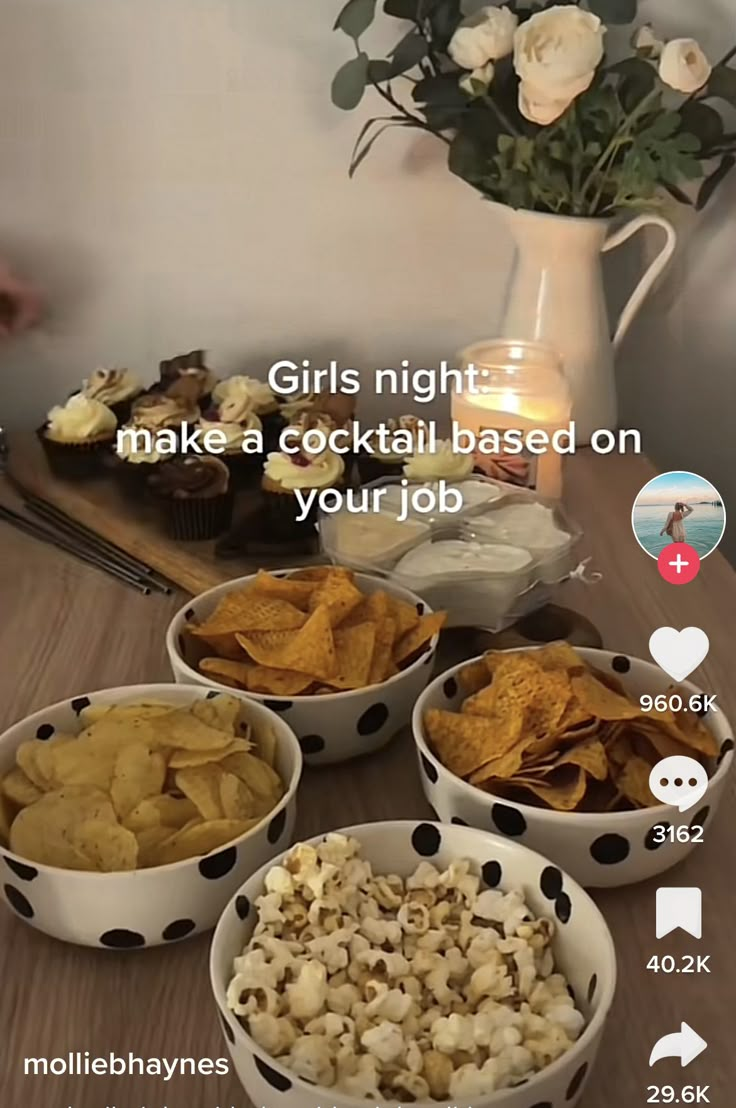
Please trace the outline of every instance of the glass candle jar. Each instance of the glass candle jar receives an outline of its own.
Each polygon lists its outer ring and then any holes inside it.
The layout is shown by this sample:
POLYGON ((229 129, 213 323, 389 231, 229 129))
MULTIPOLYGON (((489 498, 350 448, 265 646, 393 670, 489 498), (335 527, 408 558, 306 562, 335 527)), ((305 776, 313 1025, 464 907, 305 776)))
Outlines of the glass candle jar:
MULTIPOLYGON (((460 368, 466 371, 474 365, 476 372, 474 381, 468 374, 467 387, 452 394, 452 418, 457 427, 472 432, 480 438, 482 432, 496 432, 501 443, 497 451, 476 453, 476 466, 490 477, 534 490, 543 497, 558 498, 562 495, 562 456, 554 446, 569 446, 569 437, 557 434, 569 429, 571 414, 571 400, 560 357, 551 347, 538 343, 498 339, 480 342, 466 348, 459 356, 460 368), (504 433, 514 430, 520 434, 503 441, 504 433), (533 430, 545 433, 527 438, 533 430)), ((492 445, 494 436, 485 436, 488 446, 492 445)))

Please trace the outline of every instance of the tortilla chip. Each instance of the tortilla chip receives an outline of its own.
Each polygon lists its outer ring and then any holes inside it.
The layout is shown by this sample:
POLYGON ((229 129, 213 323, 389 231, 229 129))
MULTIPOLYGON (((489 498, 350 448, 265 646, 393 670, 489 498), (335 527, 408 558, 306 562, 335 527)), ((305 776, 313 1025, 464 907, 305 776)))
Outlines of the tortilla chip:
POLYGON ((444 626, 447 616, 446 612, 435 612, 421 617, 413 628, 402 635, 394 645, 393 658, 396 665, 402 668, 402 662, 405 666, 416 656, 425 652, 431 642, 444 626))
POLYGON ((271 667, 259 665, 251 665, 246 678, 246 686, 249 691, 276 696, 289 696, 302 694, 313 682, 313 677, 295 671, 278 669, 271 667))
POLYGON ((468 696, 478 692, 490 684, 491 678, 489 671, 484 659, 480 659, 465 666, 457 672, 457 680, 460 687, 468 696))
POLYGON ((338 628, 334 635, 335 652, 337 657, 337 673, 331 678, 330 683, 335 689, 360 689, 369 684, 369 677, 376 639, 376 628, 374 623, 367 622, 345 628, 338 628))
POLYGON ((485 716, 464 715, 430 708, 425 714, 425 726, 428 738, 438 757, 450 771, 461 777, 466 777, 491 761, 508 753, 517 743, 521 735, 521 717, 489 718, 485 716))
POLYGON ((337 672, 337 659, 335 651, 330 613, 327 606, 323 605, 315 609, 303 627, 284 640, 281 636, 286 632, 258 632, 251 635, 237 635, 238 641, 249 656, 260 665, 309 675, 314 679, 328 682, 337 672))
POLYGON ((634 754, 617 773, 615 779, 619 792, 640 809, 658 805, 658 801, 649 788, 649 779, 652 767, 649 762, 634 754))
POLYGON ((572 690, 581 707, 597 719, 606 720, 622 720, 633 719, 641 715, 639 705, 610 689, 590 673, 571 677, 572 690))
POLYGON ((363 594, 349 578, 340 574, 332 573, 326 577, 313 591, 308 602, 309 611, 313 613, 321 608, 326 610, 331 627, 337 627, 363 600, 363 594))
POLYGON ((371 685, 380 683, 388 678, 392 667, 397 671, 392 658, 393 649, 396 633, 396 624, 392 618, 387 617, 384 621, 376 624, 375 633, 375 642, 370 667, 367 684, 371 685))
POLYGON ((554 771, 542 781, 537 782, 529 781, 523 786, 549 807, 556 811, 574 811, 583 801, 587 788, 587 776, 584 769, 578 766, 562 766, 554 771))

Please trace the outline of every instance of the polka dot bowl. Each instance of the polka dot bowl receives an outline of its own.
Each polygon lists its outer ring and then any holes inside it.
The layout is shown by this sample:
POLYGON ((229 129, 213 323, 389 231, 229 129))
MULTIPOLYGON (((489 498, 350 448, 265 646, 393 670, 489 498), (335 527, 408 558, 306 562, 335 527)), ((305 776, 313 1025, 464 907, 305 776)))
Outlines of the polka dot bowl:
MULTIPOLYGON (((315 696, 276 697, 249 692, 245 695, 261 702, 282 716, 298 736, 306 764, 316 766, 340 763, 378 750, 384 746, 404 727, 410 723, 412 708, 429 681, 438 639, 436 635, 423 654, 404 670, 381 684, 358 690, 315 696)), ((254 575, 230 581, 205 592, 188 603, 173 618, 166 635, 166 647, 175 681, 204 684, 222 691, 231 691, 215 680, 198 672, 195 665, 202 654, 196 641, 184 633, 188 622, 203 622, 226 594, 243 588, 253 580, 254 575)), ((355 574, 356 583, 366 595, 382 589, 416 607, 421 614, 429 614, 432 610, 419 596, 388 581, 367 575, 355 574)), ((271 571, 276 576, 287 576, 295 570, 271 571)))
MULTIPOLYGON (((91 873, 60 869, 26 859, 0 846, 3 898, 16 915, 37 929, 66 942, 106 949, 135 949, 173 942, 213 928, 226 902, 245 877, 264 863, 279 847, 286 849, 291 842, 296 814, 296 794, 302 771, 302 754, 294 733, 278 715, 242 696, 254 726, 271 726, 277 737, 276 768, 287 788, 284 797, 266 818, 240 838, 210 854, 159 867, 119 873, 91 873)), ((79 712, 89 705, 126 704, 155 700, 181 707, 216 694, 201 686, 153 684, 110 689, 86 694, 57 703, 22 720, 0 736, 0 776, 14 764, 14 752, 22 742, 35 738, 50 739, 55 732, 73 734, 80 730, 79 712)))
MULTIPOLYGON (((612 939, 604 919, 590 897, 576 882, 548 863, 546 859, 510 840, 471 828, 431 823, 401 821, 372 823, 341 831, 360 840, 363 856, 371 863, 376 874, 410 875, 423 860, 443 869, 453 860, 469 859, 487 887, 522 890, 528 905, 536 915, 556 919, 554 954, 559 971, 565 974, 587 1026, 570 1051, 519 1087, 472 1099, 473 1108, 571 1108, 578 1104, 593 1066, 613 998, 616 984, 616 959, 612 939)), ((227 1006, 226 993, 234 962, 252 935, 258 917, 253 905, 263 892, 266 872, 284 859, 282 854, 249 878, 226 907, 213 936, 210 957, 210 977, 221 1025, 237 1073, 252 1104, 280 1108, 303 1108, 322 1104, 334 1108, 366 1108, 377 1103, 309 1084, 267 1053, 253 1040, 227 1006)), ((416 1102, 413 1108, 439 1108, 438 1102, 416 1102)), ((398 1108, 396 1102, 382 1099, 380 1108, 398 1108)), ((452 1103, 467 1108, 467 1100, 452 1099, 452 1103)))
MULTIPOLYGON (((576 878, 585 887, 618 887, 649 879, 680 863, 700 842, 707 841, 707 828, 722 797, 733 758, 733 733, 723 711, 709 711, 703 720, 717 738, 721 752, 718 761, 710 767, 711 776, 706 794, 694 809, 681 815, 678 808, 664 805, 636 811, 603 813, 560 813, 498 798, 461 780, 444 767, 431 750, 424 733, 423 718, 428 708, 459 710, 464 697, 455 677, 467 662, 437 676, 417 702, 413 715, 413 728, 423 792, 440 819, 498 832, 540 851, 576 878), (686 841, 678 840, 678 827, 690 828, 686 841)), ((615 674, 632 697, 663 694, 672 682, 663 671, 650 662, 602 650, 581 648, 577 652, 595 668, 615 674)), ((702 691, 686 681, 682 685, 694 695, 702 691)))

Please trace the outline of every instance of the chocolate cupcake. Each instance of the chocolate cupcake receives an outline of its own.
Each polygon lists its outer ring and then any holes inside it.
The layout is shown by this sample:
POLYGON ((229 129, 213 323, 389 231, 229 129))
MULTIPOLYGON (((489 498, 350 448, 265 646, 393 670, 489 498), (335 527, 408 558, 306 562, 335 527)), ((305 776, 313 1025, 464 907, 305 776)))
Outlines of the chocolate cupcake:
POLYGON ((214 389, 218 380, 213 371, 206 366, 206 353, 200 349, 161 362, 159 369, 160 380, 153 388, 152 392, 162 392, 183 402, 187 407, 196 406, 202 411, 209 407, 214 389))
POLYGON ((170 537, 182 541, 214 539, 229 527, 232 515, 233 498, 228 467, 220 460, 213 457, 187 456, 160 463, 147 483, 162 511, 164 526, 170 537))
POLYGON ((394 419, 389 419, 381 426, 387 428, 386 432, 375 431, 371 443, 373 451, 361 450, 357 456, 358 473, 362 484, 366 484, 382 479, 402 476, 405 463, 413 454, 416 448, 421 429, 425 427, 425 422, 417 417, 407 415, 394 419))
POLYGON ((152 441, 146 443, 144 434, 139 433, 148 430, 133 424, 129 424, 119 430, 115 447, 115 461, 113 472, 123 493, 131 499, 140 500, 146 495, 148 478, 155 473, 159 465, 172 457, 171 452, 165 452, 157 447, 154 432, 149 432, 152 441))
POLYGON ((44 424, 37 432, 45 452, 50 468, 55 475, 67 480, 84 480, 104 473, 104 459, 109 455, 114 442, 117 428, 117 420, 110 408, 98 401, 76 393, 62 406, 56 406, 50 411, 44 424))
POLYGON ((133 403, 130 422, 135 427, 148 430, 155 434, 164 430, 174 432, 178 443, 181 439, 182 428, 186 425, 195 426, 200 418, 199 410, 192 401, 154 391, 150 391, 142 396, 133 403))
POLYGON ((83 396, 99 401, 111 409, 115 415, 119 425, 126 423, 129 418, 133 401, 144 392, 143 384, 137 376, 127 369, 109 369, 101 368, 94 371, 90 377, 83 382, 80 392, 83 396))
POLYGON ((265 524, 274 539, 296 537, 306 532, 313 535, 318 513, 317 507, 314 502, 306 519, 300 520, 301 508, 296 493, 301 492, 307 495, 313 490, 321 491, 330 488, 340 488, 344 486, 345 465, 342 457, 328 449, 319 454, 311 455, 303 451, 293 454, 275 452, 268 455, 264 469, 261 490, 265 524))
POLYGON ((280 406, 276 395, 267 383, 259 379, 243 375, 236 375, 219 382, 213 392, 213 399, 220 407, 227 403, 245 406, 261 419, 264 437, 265 453, 278 450, 280 433, 287 424, 280 410, 280 406))

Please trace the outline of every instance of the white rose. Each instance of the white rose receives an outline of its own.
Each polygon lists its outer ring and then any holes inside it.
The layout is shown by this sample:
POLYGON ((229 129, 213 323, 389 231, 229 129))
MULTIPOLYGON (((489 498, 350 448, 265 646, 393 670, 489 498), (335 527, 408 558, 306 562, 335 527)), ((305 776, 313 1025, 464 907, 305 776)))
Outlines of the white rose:
POLYGON ((709 81, 712 71, 712 66, 697 41, 690 39, 675 39, 665 45, 660 59, 659 74, 662 81, 676 91, 689 95, 699 90, 709 81))
POLYGON ((655 35, 653 28, 651 24, 645 24, 635 32, 632 40, 632 44, 635 50, 648 58, 656 58, 660 57, 664 48, 664 42, 655 35))
POLYGON ((494 77, 495 69, 493 62, 489 62, 484 66, 476 69, 469 73, 464 74, 459 81, 460 88, 470 96, 475 98, 483 94, 490 85, 494 77))
POLYGON ((603 55, 603 39, 605 28, 598 17, 571 5, 557 5, 534 15, 516 30, 514 42, 514 66, 520 79, 519 106, 522 113, 533 122, 547 124, 555 121, 577 97, 589 88, 603 55))
POLYGON ((518 26, 518 18, 506 7, 497 7, 488 5, 481 8, 462 22, 454 33, 448 48, 449 55, 462 69, 475 70, 484 67, 487 62, 498 60, 510 54, 513 50, 514 34, 518 26))

